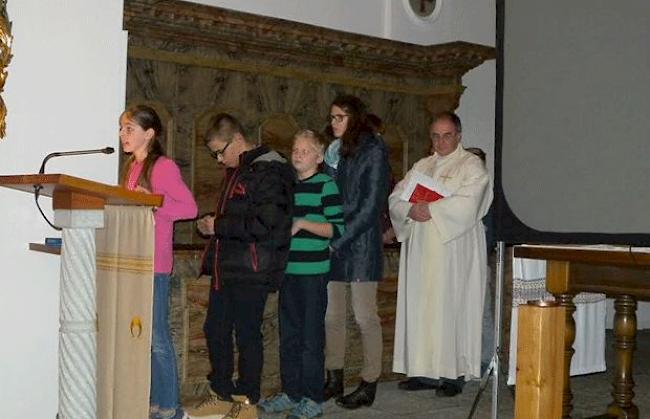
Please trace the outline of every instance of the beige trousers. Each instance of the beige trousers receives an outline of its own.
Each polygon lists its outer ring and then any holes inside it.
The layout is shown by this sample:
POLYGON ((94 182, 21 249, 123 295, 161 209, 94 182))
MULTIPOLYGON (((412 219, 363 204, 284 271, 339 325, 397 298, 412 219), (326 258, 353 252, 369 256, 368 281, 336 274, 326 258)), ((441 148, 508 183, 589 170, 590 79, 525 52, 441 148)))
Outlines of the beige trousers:
POLYGON ((381 373, 383 345, 381 322, 377 312, 377 282, 354 282, 350 283, 334 281, 330 281, 328 285, 328 302, 325 320, 326 341, 325 356, 325 366, 327 370, 343 369, 346 346, 346 321, 347 313, 346 292, 349 287, 351 294, 351 302, 356 322, 361 332, 363 351, 363 367, 360 374, 362 379, 367 382, 376 382, 381 373))

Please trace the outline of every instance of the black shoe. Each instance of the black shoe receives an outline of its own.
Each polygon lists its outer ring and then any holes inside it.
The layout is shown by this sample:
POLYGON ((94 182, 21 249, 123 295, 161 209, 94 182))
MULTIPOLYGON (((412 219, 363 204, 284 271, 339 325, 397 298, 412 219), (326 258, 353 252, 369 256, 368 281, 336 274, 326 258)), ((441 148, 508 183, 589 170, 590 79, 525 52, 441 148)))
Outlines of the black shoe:
POLYGON ((336 399, 342 396, 344 388, 343 383, 343 372, 342 368, 337 370, 326 370, 326 377, 327 375, 326 382, 324 388, 324 397, 323 402, 327 401, 332 398, 336 399))
POLYGON ((430 384, 423 381, 415 377, 411 377, 398 383, 398 387, 400 390, 409 391, 432 390, 438 389, 440 387, 436 384, 430 384))
POLYGON ((462 392, 462 388, 459 387, 445 382, 436 390, 436 396, 441 397, 452 397, 456 396, 462 392))
POLYGON ((375 398, 377 385, 377 381, 370 383, 362 381, 355 391, 336 400, 336 404, 341 407, 348 409, 356 409, 362 406, 371 406, 373 403, 375 398))

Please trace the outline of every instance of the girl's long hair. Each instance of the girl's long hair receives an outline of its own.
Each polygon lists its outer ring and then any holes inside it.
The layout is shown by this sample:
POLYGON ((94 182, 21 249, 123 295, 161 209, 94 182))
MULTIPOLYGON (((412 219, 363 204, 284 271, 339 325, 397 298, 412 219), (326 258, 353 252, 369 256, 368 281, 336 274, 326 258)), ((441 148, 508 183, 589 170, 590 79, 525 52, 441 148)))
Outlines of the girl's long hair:
MULTIPOLYGON (((338 95, 330 106, 336 106, 345 111, 348 116, 348 123, 345 131, 341 137, 341 147, 340 151, 341 157, 346 157, 353 156, 357 151, 360 145, 361 139, 364 133, 371 134, 373 131, 369 125, 367 119, 366 105, 358 97, 351 95, 338 95)), ((335 137, 330 123, 326 128, 326 133, 331 140, 335 137)))
MULTIPOLYGON (((148 146, 147 155, 143 163, 143 169, 137 181, 137 185, 141 186, 151 191, 151 173, 154 165, 157 159, 165 154, 161 141, 163 130, 161 121, 157 113, 152 107, 145 105, 133 105, 123 112, 120 118, 124 117, 134 122, 144 130, 153 129, 154 135, 148 146)), ((135 160, 135 156, 132 154, 125 163, 122 171, 120 184, 125 187, 127 186, 129 169, 135 160)))

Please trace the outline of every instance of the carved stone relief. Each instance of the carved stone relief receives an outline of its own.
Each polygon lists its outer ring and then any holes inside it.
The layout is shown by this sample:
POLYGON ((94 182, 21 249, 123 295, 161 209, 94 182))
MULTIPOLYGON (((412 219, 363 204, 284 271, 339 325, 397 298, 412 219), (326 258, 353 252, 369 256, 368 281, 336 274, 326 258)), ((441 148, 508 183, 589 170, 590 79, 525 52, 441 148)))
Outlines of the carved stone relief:
MULTIPOLYGON (((418 144, 427 143, 427 124, 430 117, 421 97, 393 92, 383 92, 342 86, 299 81, 288 81, 283 78, 264 75, 246 74, 209 68, 194 68, 179 64, 129 58, 127 99, 129 103, 149 103, 159 111, 167 129, 167 151, 178 163, 185 179, 190 184, 199 204, 200 213, 213 211, 224 172, 207 153, 203 138, 210 117, 219 112, 229 112, 241 120, 249 138, 268 144, 289 157, 293 134, 302 127, 323 132, 330 103, 338 93, 353 93, 367 100, 370 110, 382 118, 386 127, 385 139, 390 151, 391 166, 397 179, 401 178, 409 163, 425 154, 418 144), (176 97, 168 98, 169 92, 161 92, 161 86, 178 92, 176 97)), ((189 223, 177 223, 176 242, 193 243, 199 241, 189 223)))

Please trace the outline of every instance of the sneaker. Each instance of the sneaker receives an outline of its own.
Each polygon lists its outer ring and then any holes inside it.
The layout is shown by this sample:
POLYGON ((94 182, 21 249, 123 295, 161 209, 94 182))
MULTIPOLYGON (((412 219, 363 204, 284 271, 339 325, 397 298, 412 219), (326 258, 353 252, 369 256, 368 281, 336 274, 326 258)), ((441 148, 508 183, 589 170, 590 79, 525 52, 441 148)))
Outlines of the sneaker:
POLYGON ((233 406, 233 401, 229 401, 222 398, 218 395, 211 392, 209 396, 204 399, 194 407, 186 410, 186 413, 189 419, 201 418, 204 419, 221 419, 230 411, 233 406))
POLYGON ((162 409, 156 406, 156 409, 150 408, 149 419, 190 419, 189 417, 182 408, 178 408, 162 409))
POLYGON ((292 409, 300 403, 294 402, 285 392, 281 392, 263 400, 258 403, 258 407, 262 409, 265 413, 275 413, 287 411, 292 409))
POLYGON ((226 419, 258 419, 257 408, 255 404, 251 404, 246 396, 237 396, 233 395, 233 399, 234 401, 230 410, 223 418, 226 419))
POLYGON ((292 409, 286 417, 288 419, 306 419, 319 417, 323 415, 322 405, 308 398, 303 397, 298 405, 292 409))

